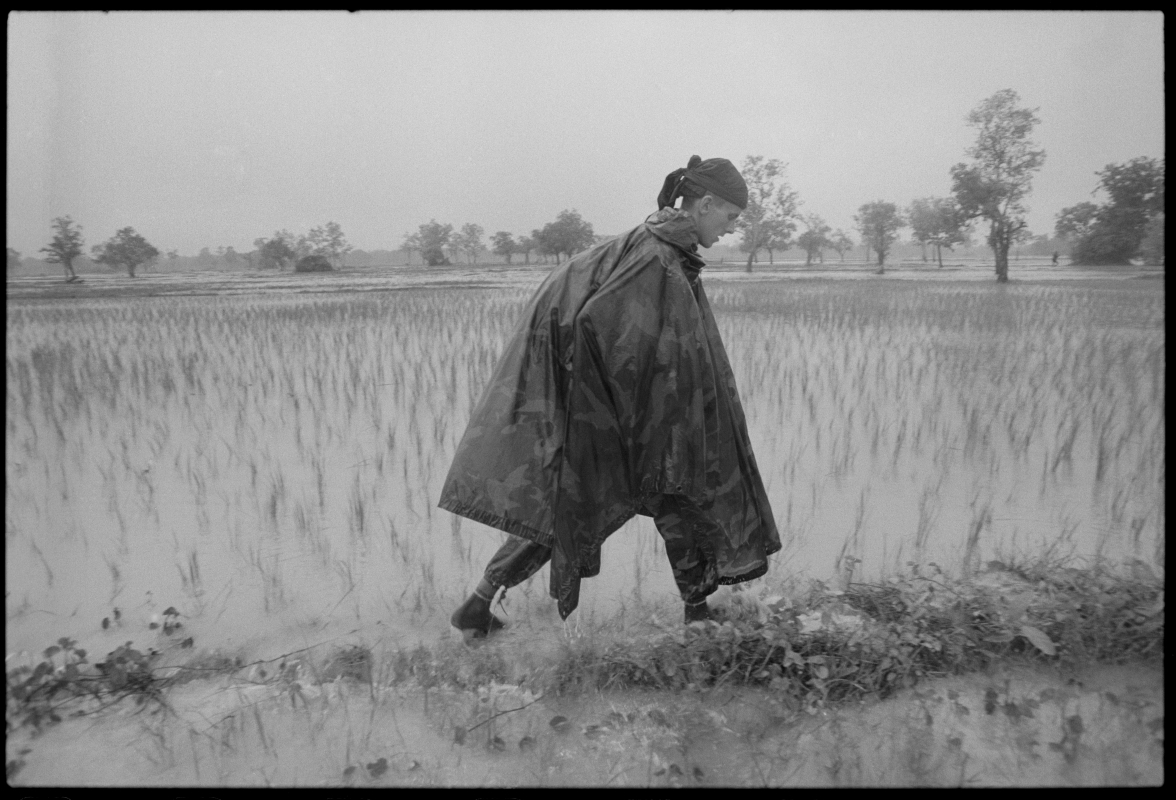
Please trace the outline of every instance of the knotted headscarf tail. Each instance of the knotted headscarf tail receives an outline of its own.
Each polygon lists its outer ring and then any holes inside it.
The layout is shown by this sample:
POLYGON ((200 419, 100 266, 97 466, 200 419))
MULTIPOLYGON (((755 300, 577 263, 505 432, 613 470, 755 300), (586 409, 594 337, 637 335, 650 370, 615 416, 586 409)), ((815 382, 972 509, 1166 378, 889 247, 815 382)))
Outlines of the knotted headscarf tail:
POLYGON ((688 180, 721 198, 743 209, 747 207, 748 193, 746 183, 736 168, 729 160, 721 158, 713 158, 703 161, 698 155, 691 155, 686 168, 680 168, 667 175, 657 199, 659 210, 672 205, 681 194, 682 184, 688 180))

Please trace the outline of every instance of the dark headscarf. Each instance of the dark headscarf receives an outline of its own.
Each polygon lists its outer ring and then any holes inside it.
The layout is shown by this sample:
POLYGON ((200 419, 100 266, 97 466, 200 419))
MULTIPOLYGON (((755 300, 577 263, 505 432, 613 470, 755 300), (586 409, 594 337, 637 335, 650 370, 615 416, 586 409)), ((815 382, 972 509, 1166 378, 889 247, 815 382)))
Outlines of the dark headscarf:
POLYGON ((683 189, 684 184, 692 184, 721 198, 741 208, 746 208, 748 201, 748 192, 746 183, 736 168, 729 160, 721 158, 713 158, 703 161, 698 155, 692 155, 686 168, 679 168, 667 176, 657 200, 659 210, 673 205, 677 198, 684 194, 683 189))

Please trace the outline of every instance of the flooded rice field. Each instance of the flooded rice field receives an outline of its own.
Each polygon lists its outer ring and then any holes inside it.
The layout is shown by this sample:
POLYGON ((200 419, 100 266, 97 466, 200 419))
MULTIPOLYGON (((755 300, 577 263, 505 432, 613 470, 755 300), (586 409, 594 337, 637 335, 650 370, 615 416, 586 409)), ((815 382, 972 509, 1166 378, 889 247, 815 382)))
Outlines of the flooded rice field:
MULTIPOLYGON (((436 636, 505 535, 436 509, 440 487, 473 406, 542 271, 522 269, 259 277, 251 284, 194 275, 137 278, 136 297, 117 297, 127 278, 97 276, 59 296, 46 278, 9 282, 6 340, 6 648, 36 652, 62 635, 105 653, 171 608, 201 645, 262 654, 361 631, 388 644, 436 636)), ((989 280, 809 280, 717 270, 706 284, 740 389, 756 454, 785 544, 763 582, 876 578, 932 561, 949 573, 964 573, 992 560, 1049 555, 1131 561, 1162 575, 1164 555, 1164 292, 1162 280, 1087 280, 996 285, 989 280)), ((581 616, 612 619, 642 604, 670 603, 677 593, 653 522, 638 517, 605 543, 601 577, 584 582, 581 616)), ((558 629, 544 571, 507 595, 507 613, 558 629)))

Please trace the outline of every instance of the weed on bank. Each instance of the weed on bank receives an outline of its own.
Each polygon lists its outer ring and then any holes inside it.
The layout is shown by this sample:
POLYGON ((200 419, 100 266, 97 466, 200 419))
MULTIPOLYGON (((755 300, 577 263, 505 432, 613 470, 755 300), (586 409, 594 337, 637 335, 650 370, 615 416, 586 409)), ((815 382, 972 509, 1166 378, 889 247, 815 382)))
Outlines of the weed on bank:
MULTIPOLYGON (((652 635, 608 634, 564 638, 553 655, 525 654, 505 640, 471 648, 455 642, 378 654, 361 645, 351 645, 317 658, 307 653, 246 664, 224 655, 203 653, 180 666, 158 666, 159 650, 139 651, 128 641, 95 665, 67 638, 46 649, 37 664, 21 664, 6 672, 6 731, 54 725, 65 715, 85 716, 127 701, 166 707, 166 689, 181 682, 218 675, 252 683, 277 684, 295 703, 304 686, 343 682, 372 686, 408 685, 476 690, 505 683, 524 684, 536 695, 637 688, 679 691, 734 685, 767 687, 790 709, 812 713, 843 701, 888 696, 923 679, 981 670, 1003 659, 1074 666, 1162 659, 1164 638, 1164 580, 1138 561, 1126 569, 1061 567, 1043 564, 1011 567, 993 562, 977 579, 952 581, 933 565, 878 584, 850 583, 843 592, 817 582, 797 597, 734 592, 726 605, 715 608, 716 621, 657 627, 652 635)), ((186 639, 171 649, 191 647, 186 639)))
POLYGON ((880 584, 854 583, 841 592, 817 582, 800 601, 777 595, 756 599, 746 593, 736 594, 722 622, 695 623, 638 640, 616 642, 604 647, 571 648, 552 675, 553 689, 637 687, 672 689, 711 687, 725 683, 767 686, 795 710, 815 711, 832 703, 873 695, 883 698, 922 679, 977 671, 1005 658, 1072 665, 1162 658, 1164 629, 1164 583, 1141 565, 1130 575, 1104 569, 1051 569, 1041 566, 1012 569, 996 564, 985 580, 952 582, 932 566, 930 576, 916 569, 910 575, 880 584))

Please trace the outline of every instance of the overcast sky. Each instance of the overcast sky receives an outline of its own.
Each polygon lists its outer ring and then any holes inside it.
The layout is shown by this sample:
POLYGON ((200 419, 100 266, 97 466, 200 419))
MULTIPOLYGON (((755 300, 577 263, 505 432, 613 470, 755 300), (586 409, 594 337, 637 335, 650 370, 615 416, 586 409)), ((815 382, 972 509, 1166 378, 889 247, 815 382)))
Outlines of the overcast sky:
POLYGON ((1139 156, 1164 157, 1163 16, 1136 12, 717 12, 161 13, 13 13, 8 16, 7 243, 29 256, 49 242, 51 218, 68 214, 83 226, 88 248, 130 225, 160 249, 193 256, 202 246, 251 250, 253 240, 285 227, 296 233, 335 220, 357 249, 397 248, 406 234, 430 219, 525 234, 574 207, 602 234, 621 233, 653 211, 663 177, 695 154, 741 162, 749 153, 782 160, 803 208, 850 232, 858 206, 878 198, 905 205, 915 198, 949 194, 949 172, 975 138, 963 118, 998 89, 1013 88, 1042 118, 1034 136, 1048 155, 1029 198, 1031 231, 1049 234, 1059 209, 1089 199, 1101 168, 1139 156))

